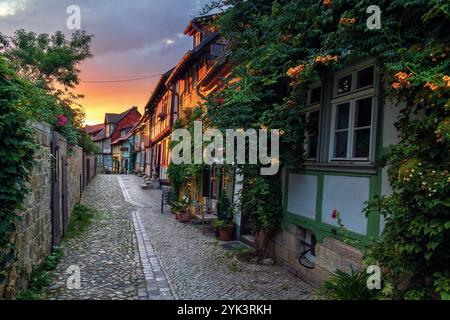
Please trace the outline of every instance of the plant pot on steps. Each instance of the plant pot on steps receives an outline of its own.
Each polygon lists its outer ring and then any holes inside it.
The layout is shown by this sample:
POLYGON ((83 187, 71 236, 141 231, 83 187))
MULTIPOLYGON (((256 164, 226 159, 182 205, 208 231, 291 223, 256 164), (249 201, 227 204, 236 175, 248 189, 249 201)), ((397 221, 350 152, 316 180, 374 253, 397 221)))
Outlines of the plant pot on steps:
POLYGON ((219 236, 222 241, 231 241, 233 238, 233 229, 219 229, 219 236))

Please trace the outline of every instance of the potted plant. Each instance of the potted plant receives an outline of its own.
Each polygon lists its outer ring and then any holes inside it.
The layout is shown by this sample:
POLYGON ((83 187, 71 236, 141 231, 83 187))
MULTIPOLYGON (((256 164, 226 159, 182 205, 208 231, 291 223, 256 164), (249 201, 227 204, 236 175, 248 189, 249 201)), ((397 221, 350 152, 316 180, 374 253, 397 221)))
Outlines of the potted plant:
POLYGON ((176 215, 176 219, 181 222, 186 222, 190 221, 190 216, 188 208, 190 204, 190 200, 189 197, 185 196, 182 200, 172 202, 172 210, 175 214, 176 215))
POLYGON ((233 235, 234 223, 232 220, 225 220, 215 219, 212 224, 215 229, 219 231, 219 238, 223 241, 230 241, 233 239, 233 235))

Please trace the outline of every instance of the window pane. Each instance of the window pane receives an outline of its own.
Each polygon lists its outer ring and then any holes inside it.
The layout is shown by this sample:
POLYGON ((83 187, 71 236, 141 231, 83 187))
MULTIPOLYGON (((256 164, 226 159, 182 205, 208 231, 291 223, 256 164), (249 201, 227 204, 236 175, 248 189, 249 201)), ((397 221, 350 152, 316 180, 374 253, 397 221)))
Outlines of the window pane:
POLYGON ((336 130, 345 129, 347 129, 349 124, 349 117, 350 103, 345 103, 337 106, 336 117, 336 130))
POLYGON ((308 158, 316 158, 317 154, 318 137, 319 123, 319 111, 314 111, 316 112, 312 112, 309 114, 308 133, 308 158))
POLYGON ((321 87, 317 87, 319 88, 312 89, 311 92, 310 104, 313 104, 320 103, 321 95, 321 87))
POLYGON ((355 128, 369 126, 371 125, 372 109, 372 98, 367 98, 365 99, 359 100, 356 102, 355 113, 355 128))
POLYGON ((362 88, 364 87, 373 85, 374 77, 374 68, 373 66, 362 70, 358 72, 357 77, 357 88, 362 88))
POLYGON ((354 136, 354 140, 353 157, 358 158, 368 158, 369 156, 370 142, 370 137, 371 129, 358 129, 360 130, 355 130, 354 136))
POLYGON ((335 146, 334 151, 335 149, 334 156, 336 158, 346 158, 347 156, 347 143, 348 131, 343 131, 345 132, 337 132, 335 135, 335 146))
POLYGON ((349 75, 339 79, 337 85, 337 94, 340 95, 351 91, 352 77, 352 75, 349 75))

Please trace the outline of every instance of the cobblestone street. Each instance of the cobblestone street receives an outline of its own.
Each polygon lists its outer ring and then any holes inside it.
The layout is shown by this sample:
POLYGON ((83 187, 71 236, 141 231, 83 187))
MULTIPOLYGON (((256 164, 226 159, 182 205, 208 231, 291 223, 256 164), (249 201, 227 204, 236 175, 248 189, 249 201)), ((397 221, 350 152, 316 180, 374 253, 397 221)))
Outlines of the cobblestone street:
POLYGON ((142 179, 132 175, 124 176, 98 175, 85 192, 82 203, 97 209, 100 213, 89 228, 83 235, 64 244, 65 256, 53 275, 56 280, 49 295, 49 299, 191 299, 195 300, 220 299, 310 299, 314 297, 312 288, 280 266, 266 266, 243 263, 231 258, 223 244, 210 234, 203 235, 201 227, 190 224, 178 223, 167 207, 162 215, 160 209, 161 190, 141 190, 142 179), (64 271, 71 265, 79 265, 81 269, 82 288, 78 290, 67 290, 65 283, 67 276, 64 271))

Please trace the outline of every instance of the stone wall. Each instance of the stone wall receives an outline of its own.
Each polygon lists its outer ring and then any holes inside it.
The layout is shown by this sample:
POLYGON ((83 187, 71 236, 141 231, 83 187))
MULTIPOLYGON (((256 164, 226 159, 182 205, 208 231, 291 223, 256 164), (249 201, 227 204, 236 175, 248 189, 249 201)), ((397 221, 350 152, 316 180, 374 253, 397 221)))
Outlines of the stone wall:
MULTIPOLYGON (((35 164, 31 172, 30 191, 25 200, 21 212, 17 214, 22 217, 22 221, 17 224, 17 232, 13 235, 12 240, 16 247, 17 258, 15 263, 6 275, 7 281, 0 286, 0 299, 13 299, 18 292, 26 289, 29 277, 33 269, 41 266, 46 258, 50 254, 52 246, 52 176, 53 172, 51 147, 53 135, 51 127, 43 122, 35 124, 30 124, 35 130, 36 142, 39 147, 34 156, 35 164)), ((83 177, 83 158, 89 158, 94 156, 83 155, 82 148, 74 147, 72 153, 68 153, 67 141, 59 138, 60 154, 66 158, 66 164, 60 161, 58 173, 62 173, 62 166, 67 164, 67 190, 68 212, 70 216, 76 203, 80 200, 82 190, 84 186, 83 177)), ((91 169, 92 175, 91 180, 95 175, 95 170, 91 169)), ((60 204, 64 200, 60 191, 60 204)))
POLYGON ((321 242, 317 242, 315 250, 316 254, 316 261, 314 269, 309 269, 299 264, 299 256, 309 248, 301 241, 305 239, 306 234, 306 230, 290 223, 287 228, 282 230, 275 238, 272 244, 273 253, 277 262, 286 265, 292 272, 305 281, 316 287, 320 287, 323 283, 336 269, 340 269, 346 272, 350 272, 352 267, 357 269, 361 264, 362 253, 357 249, 331 237, 327 237, 321 242))

